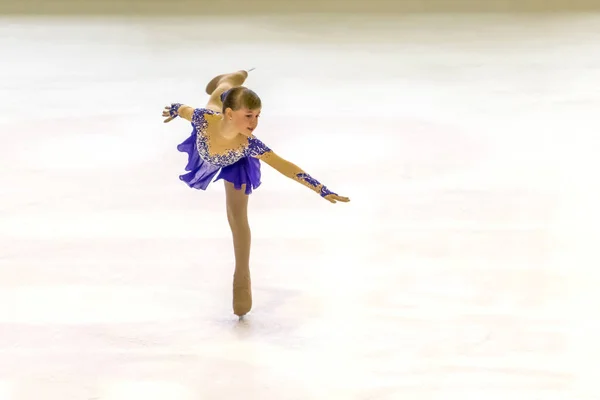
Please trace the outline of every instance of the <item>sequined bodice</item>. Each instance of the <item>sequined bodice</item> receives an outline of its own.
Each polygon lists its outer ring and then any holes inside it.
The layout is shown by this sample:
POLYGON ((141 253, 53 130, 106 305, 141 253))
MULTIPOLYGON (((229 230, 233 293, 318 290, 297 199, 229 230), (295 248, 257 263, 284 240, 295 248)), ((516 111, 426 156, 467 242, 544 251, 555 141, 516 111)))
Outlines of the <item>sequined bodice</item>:
POLYGON ((196 147, 201 158, 205 161, 219 167, 224 167, 235 163, 244 157, 258 156, 271 150, 267 146, 255 137, 250 137, 245 145, 243 144, 236 148, 232 149, 220 154, 211 154, 209 150, 209 139, 207 135, 208 122, 204 116, 218 114, 214 111, 203 108, 194 109, 192 120, 192 124, 196 131, 196 147))

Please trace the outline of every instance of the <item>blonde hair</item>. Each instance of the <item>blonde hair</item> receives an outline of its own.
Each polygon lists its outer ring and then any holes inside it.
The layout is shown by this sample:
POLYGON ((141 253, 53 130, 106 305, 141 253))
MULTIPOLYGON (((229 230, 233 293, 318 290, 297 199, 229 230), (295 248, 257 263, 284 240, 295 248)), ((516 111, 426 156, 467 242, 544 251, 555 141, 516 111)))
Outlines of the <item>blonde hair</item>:
POLYGON ((262 107, 261 99, 255 92, 243 86, 235 87, 223 93, 223 106, 222 110, 224 113, 227 108, 231 108, 234 112, 242 108, 247 108, 251 110, 254 110, 262 107))

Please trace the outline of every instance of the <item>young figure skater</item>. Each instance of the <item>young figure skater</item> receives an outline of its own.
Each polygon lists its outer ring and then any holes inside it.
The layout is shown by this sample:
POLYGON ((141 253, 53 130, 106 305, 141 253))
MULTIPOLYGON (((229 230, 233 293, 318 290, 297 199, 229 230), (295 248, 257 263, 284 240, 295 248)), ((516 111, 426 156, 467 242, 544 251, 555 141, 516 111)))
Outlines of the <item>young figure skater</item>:
POLYGON ((179 178, 192 188, 205 190, 216 174, 216 180, 223 179, 225 184, 227 217, 232 232, 235 256, 235 269, 233 283, 233 313, 240 317, 248 313, 252 306, 251 283, 249 265, 251 237, 247 214, 248 196, 261 184, 260 159, 284 175, 306 186, 330 202, 348 202, 349 198, 337 195, 297 166, 279 156, 253 135, 253 131, 257 128, 261 107, 261 99, 251 90, 242 86, 248 75, 247 71, 241 70, 236 72, 217 76, 208 83, 205 91, 211 96, 205 108, 194 108, 176 102, 164 108, 163 115, 165 124, 179 116, 191 122, 193 129, 190 136, 176 148, 180 151, 188 154, 188 162, 185 170, 190 171, 179 178))

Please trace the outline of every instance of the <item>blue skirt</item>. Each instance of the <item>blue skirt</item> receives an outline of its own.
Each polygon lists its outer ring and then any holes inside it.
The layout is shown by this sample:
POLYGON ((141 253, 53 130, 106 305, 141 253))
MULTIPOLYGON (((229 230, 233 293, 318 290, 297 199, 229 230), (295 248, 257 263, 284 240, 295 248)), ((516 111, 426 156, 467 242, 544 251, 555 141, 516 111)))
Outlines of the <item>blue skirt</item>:
POLYGON ((252 157, 244 157, 233 164, 223 167, 216 166, 205 161, 201 158, 196 147, 196 129, 194 129, 191 136, 176 147, 181 152, 187 153, 188 157, 188 161, 185 170, 190 172, 179 176, 180 180, 184 181, 189 187, 196 189, 206 190, 212 179, 216 176, 213 182, 222 179, 232 183, 236 189, 241 190, 243 185, 245 185, 245 192, 248 196, 253 190, 259 187, 261 183, 260 161, 252 157))

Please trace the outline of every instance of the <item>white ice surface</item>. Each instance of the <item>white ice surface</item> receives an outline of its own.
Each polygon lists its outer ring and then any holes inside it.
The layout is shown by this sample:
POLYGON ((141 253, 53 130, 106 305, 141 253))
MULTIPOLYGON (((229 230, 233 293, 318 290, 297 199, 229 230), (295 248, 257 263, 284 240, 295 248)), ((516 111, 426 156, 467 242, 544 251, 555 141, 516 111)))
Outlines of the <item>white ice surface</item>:
POLYGON ((0 28, 0 400, 181 400, 185 399, 328 400, 599 400, 600 353, 597 186, 600 90, 600 18, 595 15, 494 17, 479 14, 379 19, 365 17, 222 19, 2 19, 0 28), (205 192, 190 190, 178 178, 187 160, 175 148, 190 132, 189 124, 178 120, 164 126, 159 112, 171 101, 204 106, 203 86, 217 73, 256 66, 247 84, 260 94, 265 105, 257 136, 279 153, 353 202, 332 205, 263 164, 263 184, 250 200, 254 309, 243 322, 236 321, 231 312, 232 243, 225 215, 222 182, 214 184, 205 192))

